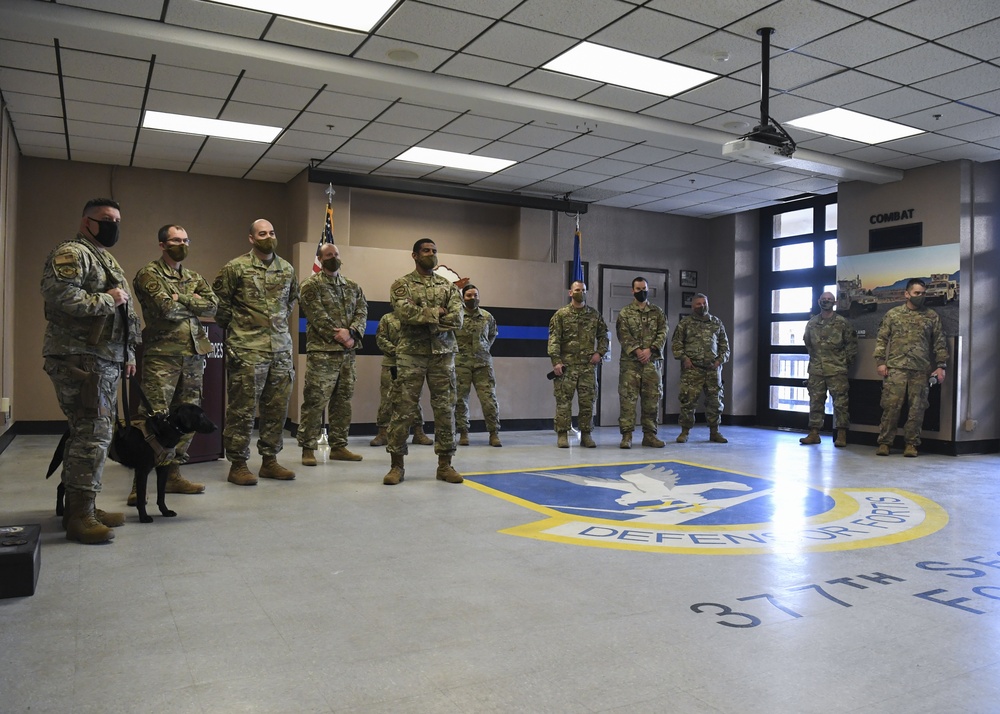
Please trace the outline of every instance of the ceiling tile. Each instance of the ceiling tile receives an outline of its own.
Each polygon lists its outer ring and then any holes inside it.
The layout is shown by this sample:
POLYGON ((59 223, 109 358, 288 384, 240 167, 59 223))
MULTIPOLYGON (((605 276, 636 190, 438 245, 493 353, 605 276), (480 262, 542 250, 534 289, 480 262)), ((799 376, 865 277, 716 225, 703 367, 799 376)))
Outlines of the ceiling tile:
POLYGON ((10 92, 52 97, 61 97, 57 75, 0 67, 0 88, 5 93, 10 92))
POLYGON ((994 90, 1000 85, 1000 67, 984 62, 914 84, 915 88, 942 96, 951 99, 961 99, 994 90))
POLYGON ((158 169, 170 171, 187 172, 192 160, 186 160, 162 156, 149 156, 136 154, 133 159, 131 166, 137 168, 158 169))
POLYGON ((609 157, 623 161, 627 161, 635 163, 650 164, 661 162, 678 155, 677 151, 669 150, 646 144, 629 147, 609 155, 609 157))
POLYGON ((982 59, 991 60, 1000 58, 1000 43, 997 42, 997 38, 1000 34, 1000 18, 955 33, 939 39, 939 43, 959 51, 967 53, 982 59))
POLYGON ((652 116, 682 123, 694 124, 721 113, 718 109, 704 106, 677 99, 670 99, 639 113, 652 116))
POLYGON ((853 25, 846 29, 831 34, 797 48, 797 52, 848 67, 852 67, 879 59, 888 55, 902 51, 920 44, 920 40, 909 35, 876 22, 864 21, 853 25))
POLYGON ((970 27, 996 19, 1000 16, 1000 5, 993 0, 965 0, 944 5, 938 0, 913 0, 901 7, 896 8, 878 16, 878 21, 907 32, 931 39, 942 37, 970 27))
POLYGON ((153 90, 149 91, 146 100, 146 108, 150 110, 208 118, 217 118, 224 105, 224 99, 153 90))
POLYGON ((413 42, 440 48, 454 50, 460 49, 477 37, 493 24, 490 19, 477 15, 417 2, 405 2, 394 11, 378 30, 377 36, 413 42))
POLYGON ((741 81, 727 78, 720 78, 679 95, 679 98, 683 101, 702 105, 725 111, 733 110, 760 99, 760 86, 741 81))
POLYGON ((529 162, 523 162, 510 167, 498 173, 497 176, 514 177, 521 179, 529 179, 533 181, 543 180, 559 174, 563 173, 564 169, 548 166, 544 166, 529 162))
POLYGON ((56 74, 57 70, 55 46, 50 45, 21 42, 8 39, 0 39, 0 67, 6 67, 52 74, 56 74))
POLYGON ((680 186, 664 182, 664 183, 653 184, 649 186, 635 190, 634 193, 646 196, 662 198, 666 198, 692 192, 690 186, 680 186))
POLYGON ((578 167, 593 161, 593 156, 580 154, 557 150, 549 150, 536 156, 531 159, 531 163, 543 165, 549 167, 554 167, 564 170, 578 167))
POLYGON ((324 156, 334 151, 344 143, 345 138, 329 134, 295 130, 287 130, 278 139, 277 146, 284 146, 300 148, 320 153, 324 156))
POLYGON ((352 55, 356 58, 373 61, 391 65, 427 71, 433 71, 454 55, 454 51, 431 47, 426 45, 395 39, 372 36, 352 55), (408 51, 416 55, 414 59, 394 59, 389 53, 408 51))
POLYGON ((524 0, 421 0, 426 4, 450 8, 493 18, 501 18, 524 0))
POLYGON ((412 146, 418 145, 420 141, 431 134, 430 130, 422 129, 417 129, 376 122, 372 122, 357 134, 356 138, 374 141, 412 146))
POLYGON ((684 174, 684 172, 679 170, 653 166, 648 166, 622 175, 623 178, 628 178, 646 182, 652 182, 659 183, 668 181, 684 174))
POLYGON ((872 163, 880 163, 884 161, 900 157, 902 153, 886 147, 882 145, 871 145, 858 148, 854 150, 842 153, 842 157, 872 163))
POLYGON ((648 197, 633 193, 626 193, 593 202, 597 205, 622 208, 629 208, 650 202, 650 198, 648 197))
POLYGON ((905 125, 929 131, 942 132, 953 127, 991 118, 991 114, 979 110, 959 103, 948 103, 909 114, 897 117, 894 120, 905 125))
POLYGON ((723 27, 732 23, 740 18, 753 13, 769 5, 773 4, 774 0, 700 0, 696 3, 686 2, 682 3, 677 0, 652 0, 646 4, 650 8, 667 13, 681 14, 685 17, 713 27, 723 27))
POLYGON ((537 147, 503 141, 496 141, 489 144, 474 152, 476 155, 518 161, 524 161, 538 155, 542 150, 537 147))
POLYGON ((996 114, 1000 114, 1000 89, 967 98, 962 103, 986 111, 996 114))
POLYGON ((251 38, 260 38, 273 15, 251 10, 197 0, 170 0, 166 5, 165 23, 169 24, 251 38))
POLYGON ((916 47, 884 58, 859 67, 860 71, 886 78, 901 84, 910 84, 974 64, 976 60, 964 55, 931 43, 925 43, 916 47))
POLYGON ((505 21, 577 38, 586 38, 630 11, 636 9, 634 5, 616 0, 526 0, 504 17, 505 21))
POLYGON ((657 165, 662 167, 685 171, 696 172, 708 168, 726 163, 726 160, 721 158, 714 158, 688 153, 658 163, 657 165))
POLYGON ((560 182, 571 185, 580 186, 586 186, 598 183, 607 179, 607 176, 573 169, 554 176, 554 180, 560 182))
POLYGON ((310 112, 302 112, 291 126, 297 130, 340 137, 351 137, 361 130, 369 123, 365 120, 355 119, 344 117, 321 114, 310 112))
POLYGON ((717 177, 699 174, 688 174, 666 181, 665 183, 676 186, 693 190, 695 189, 700 190, 722 184, 728 183, 726 179, 717 177))
POLYGON ((412 147, 408 145, 369 141, 358 139, 351 139, 343 144, 338 150, 337 154, 352 154, 360 156, 364 156, 386 160, 396 158, 407 149, 412 147))
POLYGON ((392 160, 373 170, 371 174, 380 175, 385 175, 410 178, 419 178, 427 176, 433 172, 435 167, 404 161, 392 160))
POLYGON ((441 128, 460 115, 456 112, 449 111, 400 102, 392 106, 379 116, 378 121, 390 124, 421 129, 436 130, 441 128))
POLYGON ((279 160, 298 163, 300 169, 308 166, 311 159, 318 158, 324 158, 330 151, 322 151, 318 152, 314 150, 302 147, 298 147, 287 145, 276 145, 271 147, 265 154, 265 158, 272 160, 279 160))
POLYGON ((638 170, 643 167, 642 164, 622 161, 611 158, 604 158, 596 160, 592 160, 585 164, 579 166, 580 170, 611 176, 617 176, 638 170))
MULTIPOLYGON (((844 72, 842 67, 822 60, 793 52, 773 55, 770 64, 770 87, 772 91, 794 91, 798 88, 844 72)), ((759 94, 761 71, 758 65, 733 74, 733 77, 752 84, 757 88, 759 94)))
POLYGON ((766 166, 755 165, 733 161, 704 169, 701 173, 708 175, 734 180, 738 179, 742 179, 760 174, 769 170, 766 166))
POLYGON ((514 131, 504 137, 505 141, 545 148, 551 148, 562 145, 578 137, 580 134, 534 125, 528 125, 514 131))
POLYGON ((65 102, 67 118, 136 127, 139 123, 140 113, 139 109, 115 106, 104 103, 98 103, 70 100, 65 102))
POLYGON ((613 191, 621 193, 634 191, 634 190, 645 187, 652 184, 652 182, 622 177, 615 177, 593 185, 592 188, 613 191))
POLYGON ((237 82, 238 76, 183 67, 173 66, 157 62, 154 67, 150 84, 151 88, 186 94, 191 94, 224 99, 229 96, 237 82))
POLYGON ((351 171, 361 173, 367 173, 383 164, 386 160, 378 158, 342 153, 335 153, 318 166, 322 169, 351 171))
POLYGON ((305 87, 256 79, 249 76, 244 76, 237 86, 231 97, 231 101, 251 104, 270 105, 289 110, 299 110, 306 107, 320 87, 305 87))
POLYGON ((848 70, 803 86, 797 87, 792 93, 796 95, 835 106, 843 106, 875 95, 887 93, 898 88, 897 84, 859 72, 848 70))
POLYGON ((881 118, 892 119, 935 106, 940 105, 940 97, 906 87, 902 87, 897 89, 875 95, 857 102, 844 104, 844 108, 881 118))
POLYGON ((535 66, 542 65, 577 43, 572 39, 535 29, 502 22, 498 22, 463 50, 470 54, 522 65, 535 66))
POLYGON ((512 87, 545 95, 571 99, 576 99, 601 86, 601 84, 594 81, 539 69, 530 72, 512 84, 512 87))
POLYGON ((148 19, 158 20, 162 10, 162 0, 59 0, 61 4, 118 14, 142 17, 148 19))
POLYGON ((664 59, 679 64, 722 75, 729 75, 747 67, 759 65, 761 57, 760 43, 741 36, 724 31, 716 31, 666 55, 664 59))
POLYGON ((629 143, 587 134, 572 140, 560 146, 560 149, 571 152, 585 154, 595 156, 605 156, 629 148, 629 143))
POLYGON ((51 116, 62 117, 62 105, 58 97, 49 97, 4 90, 3 95, 8 107, 13 112, 17 112, 28 115, 51 116))
POLYGON ((366 120, 374 119, 390 107, 393 101, 381 98, 365 97, 331 91, 325 91, 310 104, 308 112, 341 117, 366 120))
MULTIPOLYGON (((16 134, 21 127, 34 131, 54 133, 63 133, 65 130, 65 124, 64 119, 60 116, 36 115, 28 113, 23 114, 13 111, 11 105, 7 105, 9 112, 10 118, 16 134)), ((585 157, 589 161, 592 157, 585 157)))
POLYGON ((313 48, 332 54, 348 55, 355 51, 365 39, 366 34, 319 25, 282 17, 277 17, 263 38, 268 41, 298 47, 313 48))
POLYGON ((938 149, 957 145, 963 143, 957 139, 934 133, 926 133, 885 143, 881 145, 886 148, 905 153, 918 154, 938 149))
POLYGON ((230 101, 225 107, 220 118, 225 120, 243 122, 283 128, 288 126, 297 114, 296 110, 275 106, 237 102, 230 101))
POLYGON ((472 186, 478 188, 501 190, 516 190, 532 182, 532 180, 513 176, 507 176, 495 174, 489 177, 470 184, 472 186))
POLYGON ((140 87, 108 83, 74 78, 64 77, 63 84, 66 99, 104 104, 108 106, 138 108, 142 105, 144 89, 140 87))
POLYGON ((979 162, 991 162, 1000 160, 1000 148, 995 148, 973 144, 946 148, 927 152, 922 156, 940 161, 950 161, 963 159, 967 159, 979 162))
POLYGON ((524 125, 519 123, 484 117, 473 114, 464 114, 451 121, 445 128, 450 133, 488 139, 498 139, 507 135, 524 125))
POLYGON ((697 39, 713 32, 712 28, 673 15, 669 15, 645 8, 640 8, 608 26, 588 39, 596 43, 651 57, 660 58, 697 39))
POLYGON ((466 54, 456 55, 436 71, 441 74, 507 86, 523 76, 529 71, 528 67, 466 54))
MULTIPOLYGON (((22 130, 18 130, 18 140, 22 147, 30 146, 60 148, 65 149, 66 143, 65 136, 63 133, 22 130)), ((62 157, 65 158, 65 151, 62 157)))
POLYGON ((861 15, 871 16, 881 13, 910 1, 911 0, 827 0, 830 4, 855 13, 861 15))
POLYGON ((939 130, 939 133, 967 141, 977 141, 983 139, 991 139, 1000 137, 1000 117, 994 116, 989 118, 939 130))
POLYGON ((136 134, 136 127, 112 125, 95 122, 76 120, 71 120, 67 122, 69 129, 69 133, 72 139, 81 138, 94 138, 127 143, 131 145, 134 141, 136 134))
POLYGON ((664 97, 613 85, 605 85, 579 98, 582 102, 633 112, 638 112, 663 101, 664 97))
POLYGON ((729 25, 725 29, 756 41, 760 41, 756 31, 763 27, 771 27, 777 30, 770 38, 772 47, 788 49, 796 48, 856 23, 859 18, 855 15, 814 0, 779 0, 758 11, 743 17, 729 25))
POLYGON ((463 153, 473 153, 490 143, 488 139, 458 135, 445 132, 437 132, 420 141, 419 146, 425 148, 463 153))

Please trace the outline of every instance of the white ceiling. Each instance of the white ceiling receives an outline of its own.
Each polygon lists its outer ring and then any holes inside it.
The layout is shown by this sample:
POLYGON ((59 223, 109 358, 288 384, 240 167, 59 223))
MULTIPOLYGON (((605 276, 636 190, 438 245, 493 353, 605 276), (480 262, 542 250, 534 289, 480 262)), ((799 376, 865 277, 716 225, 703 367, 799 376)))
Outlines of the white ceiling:
POLYGON ((955 159, 1000 160, 1000 1, 983 0, 401 0, 371 34, 350 32, 199 0, 0 0, 0 93, 13 121, 15 138, 23 155, 286 182, 313 161, 329 170, 448 182, 486 189, 707 218, 763 206, 801 194, 835 191, 836 179, 802 170, 751 165, 722 159, 721 144, 748 131, 759 122, 760 26, 776 27, 772 42, 770 113, 779 123, 838 106, 925 129, 927 134, 872 146, 789 128, 803 158, 863 170, 873 165, 902 170, 955 159), (539 67, 583 39, 719 74, 720 78, 672 99, 550 72, 539 67), (143 109, 275 125, 284 130, 270 146, 139 129, 143 109), (494 175, 398 162, 393 159, 411 145, 511 159, 520 163, 494 175), (393 60, 401 49, 417 55, 409 61, 393 60))

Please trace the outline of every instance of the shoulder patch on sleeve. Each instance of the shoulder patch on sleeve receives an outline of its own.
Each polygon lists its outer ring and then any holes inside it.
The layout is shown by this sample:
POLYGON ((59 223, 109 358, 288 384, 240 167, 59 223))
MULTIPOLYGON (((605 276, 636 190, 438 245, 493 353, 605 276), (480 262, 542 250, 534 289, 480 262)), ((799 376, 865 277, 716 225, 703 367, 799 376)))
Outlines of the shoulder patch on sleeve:
POLYGON ((404 284, 397 284, 393 289, 393 296, 400 298, 407 296, 407 290, 404 284))

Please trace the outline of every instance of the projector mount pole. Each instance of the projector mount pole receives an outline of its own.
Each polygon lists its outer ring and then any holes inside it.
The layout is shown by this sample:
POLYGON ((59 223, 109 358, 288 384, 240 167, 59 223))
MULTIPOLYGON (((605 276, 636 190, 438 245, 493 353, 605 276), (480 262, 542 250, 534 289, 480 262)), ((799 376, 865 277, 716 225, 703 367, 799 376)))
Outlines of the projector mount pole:
POLYGON ((770 48, 770 37, 774 32, 774 28, 768 27, 763 27, 757 30, 757 34, 762 38, 761 43, 762 60, 761 65, 761 77, 760 124, 754 131, 771 132, 769 109, 769 93, 770 81, 769 70, 770 48))

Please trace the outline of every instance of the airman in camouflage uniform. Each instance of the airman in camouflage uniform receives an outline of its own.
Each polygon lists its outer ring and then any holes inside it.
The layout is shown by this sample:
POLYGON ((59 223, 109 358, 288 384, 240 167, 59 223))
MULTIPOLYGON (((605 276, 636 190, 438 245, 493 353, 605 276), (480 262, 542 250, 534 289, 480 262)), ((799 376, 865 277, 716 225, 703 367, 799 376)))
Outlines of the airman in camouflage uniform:
POLYGON ((404 478, 404 457, 407 453, 406 439, 410 426, 417 417, 416 405, 425 378, 430 390, 435 426, 435 452, 438 456, 437 479, 452 483, 461 483, 464 478, 453 468, 456 386, 455 375, 456 331, 462 328, 462 297, 453 283, 433 273, 437 263, 437 247, 431 239, 421 239, 414 244, 412 255, 416 270, 395 281, 390 290, 390 297, 395 314, 400 323, 400 338, 396 346, 397 375, 395 389, 397 404, 390 423, 388 451, 391 456, 391 468, 382 481, 387 485, 396 485, 404 478))
POLYGON ((847 443, 847 434, 850 424, 848 403, 849 383, 847 374, 849 366, 854 362, 858 349, 856 333, 848 320, 834 312, 835 296, 830 292, 824 292, 818 299, 820 313, 811 318, 806 325, 803 339, 810 357, 807 386, 810 402, 809 423, 809 434, 799 440, 802 445, 820 444, 819 431, 823 423, 827 390, 832 394, 837 435, 834 443, 836 447, 844 447, 847 443))
POLYGON ((550 320, 547 353, 553 365, 556 406, 555 425, 558 448, 568 448, 568 432, 571 427, 573 395, 577 395, 579 409, 578 420, 581 436, 581 445, 588 448, 596 447, 591 434, 597 395, 597 379, 596 368, 610 348, 609 331, 603 318, 597 310, 586 305, 587 285, 581 281, 574 281, 570 289, 571 303, 557 310, 550 320))
POLYGON ((725 327, 719 318, 709 313, 708 297, 698 292, 692 301, 692 313, 681 320, 672 336, 672 349, 675 359, 680 360, 682 368, 679 393, 681 432, 675 441, 685 444, 695 421, 694 414, 697 401, 704 391, 706 418, 710 428, 710 442, 727 443, 727 439, 719 432, 719 422, 723 407, 724 393, 721 368, 730 358, 730 347, 725 327))
MULTIPOLYGON (((218 301, 208 282, 199 274, 182 266, 188 254, 190 241, 186 229, 177 225, 165 225, 157 233, 162 256, 142 267, 133 280, 135 294, 141 306, 145 325, 143 333, 142 388, 153 412, 163 411, 182 404, 201 404, 206 357, 213 349, 200 319, 215 317, 218 301)), ((188 448, 194 435, 186 434, 177 445, 174 457, 167 461, 168 474, 166 488, 167 493, 202 493, 205 485, 190 482, 180 474, 179 465, 186 461, 188 448)), ((135 506, 135 480, 127 504, 135 506)), ((150 416, 145 405, 141 405, 142 415, 150 416)))
POLYGON ((643 445, 660 449, 665 445, 657 436, 657 408, 662 398, 663 356, 668 327, 666 318, 662 309, 648 302, 648 281, 640 276, 632 280, 633 302, 626 306, 620 311, 616 321, 616 332, 621 348, 619 379, 620 416, 619 425, 622 436, 620 448, 630 449, 635 425, 636 403, 640 402, 643 445))
POLYGON ((933 377, 940 383, 944 381, 948 354, 940 318, 936 312, 925 307, 925 283, 919 279, 910 279, 904 293, 907 302, 888 311, 881 322, 877 335, 874 354, 879 375, 884 378, 881 401, 883 411, 876 455, 888 456, 897 428, 900 412, 905 398, 909 399, 909 412, 904 428, 905 447, 903 456, 916 457, 923 417, 928 405, 929 378, 933 377))
MULTIPOLYGON (((388 429, 397 400, 394 391, 396 367, 396 345, 399 340, 400 322, 393 312, 388 312, 380 318, 376 332, 376 343, 383 355, 381 366, 380 383, 380 400, 376 422, 379 433, 370 441, 370 446, 384 446, 388 444, 388 429)), ((412 443, 419 445, 432 445, 433 441, 424 433, 422 409, 418 398, 415 404, 416 416, 413 425, 413 434, 412 443)))
POLYGON ((496 320, 491 313, 479 307, 479 290, 475 285, 467 284, 462 291, 464 305, 462 329, 457 333, 458 353, 456 360, 456 370, 458 394, 456 404, 456 425, 460 436, 459 445, 469 446, 469 397, 473 384, 482 407, 491 446, 502 447, 498 434, 500 428, 499 407, 496 395, 496 381, 490 349, 497 336, 496 320))
POLYGON ((111 528, 124 524, 123 513, 107 513, 95 508, 95 496, 101 489, 102 473, 117 411, 117 391, 123 368, 127 377, 135 374, 135 348, 141 341, 139 322, 131 304, 127 280, 119 264, 107 249, 115 245, 119 236, 120 208, 112 199, 94 199, 85 205, 76 238, 61 243, 46 259, 40 286, 47 323, 43 346, 44 368, 54 386, 59 405, 67 419, 69 436, 63 451, 62 483, 65 487, 65 526, 67 539, 89 544, 107 542, 115 537, 111 528))
POLYGON ((246 468, 255 411, 259 412, 259 436, 257 447, 263 459, 259 477, 283 480, 294 479, 295 473, 277 463, 276 456, 283 446, 282 431, 286 417, 294 376, 289 318, 299 293, 294 267, 275 253, 277 241, 272 223, 259 219, 252 224, 248 239, 252 251, 228 262, 216 277, 213 287, 219 300, 216 322, 225 330, 227 366, 227 411, 223 437, 226 457, 232 462, 228 480, 236 485, 255 485, 258 479, 246 468))
POLYGON ((351 402, 356 381, 355 351, 364 336, 368 312, 367 302, 359 285, 341 275, 340 251, 333 243, 324 243, 317 252, 323 269, 301 282, 300 291, 300 310, 307 320, 307 360, 301 420, 297 434, 298 445, 302 448, 302 464, 316 466, 315 451, 320 433, 324 408, 328 407, 330 460, 361 461, 363 456, 347 450, 348 434, 352 415, 351 402))

